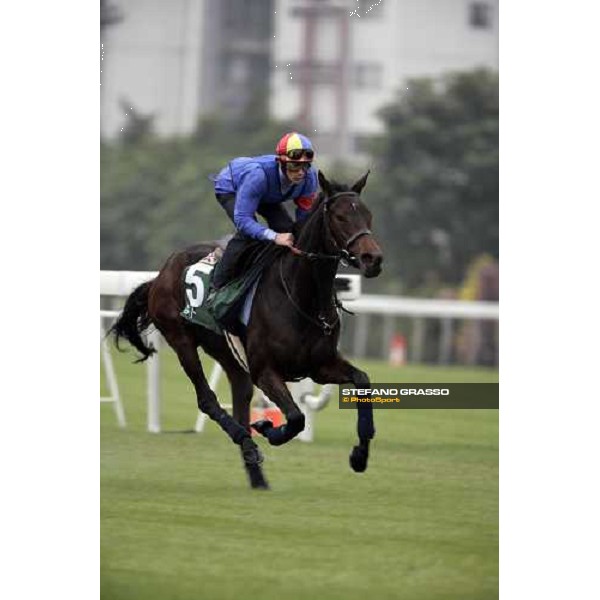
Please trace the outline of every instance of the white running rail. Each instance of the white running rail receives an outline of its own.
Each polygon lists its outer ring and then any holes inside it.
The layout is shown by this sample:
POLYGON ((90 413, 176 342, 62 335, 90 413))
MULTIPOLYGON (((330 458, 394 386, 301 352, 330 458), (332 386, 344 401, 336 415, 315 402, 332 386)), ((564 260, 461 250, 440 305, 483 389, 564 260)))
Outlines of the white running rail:
POLYGON ((100 401, 112 403, 114 408, 118 424, 122 428, 126 427, 126 419, 120 395, 112 358, 106 337, 106 332, 103 322, 104 318, 108 316, 112 317, 118 315, 118 313, 108 315, 104 314, 108 311, 101 311, 100 320, 100 337, 102 362, 105 371, 106 381, 110 396, 100 396, 100 401))

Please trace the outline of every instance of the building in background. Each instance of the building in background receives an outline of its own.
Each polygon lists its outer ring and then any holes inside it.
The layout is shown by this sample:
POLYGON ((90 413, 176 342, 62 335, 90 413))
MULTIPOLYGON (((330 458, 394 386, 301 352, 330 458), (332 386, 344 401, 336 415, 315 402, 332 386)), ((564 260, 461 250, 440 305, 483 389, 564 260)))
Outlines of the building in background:
POLYGON ((444 73, 480 67, 498 68, 498 0, 477 1, 463 0, 282 0, 276 0, 271 103, 272 114, 278 118, 291 118, 300 116, 303 129, 313 136, 320 152, 337 157, 347 157, 351 153, 360 152, 363 138, 381 131, 382 125, 375 114, 381 106, 393 100, 408 78, 423 76, 438 76, 444 73))
POLYGON ((187 134, 193 131, 200 115, 220 112, 230 117, 240 117, 250 105, 262 102, 266 109, 270 71, 270 38, 273 25, 273 0, 137 0, 110 0, 114 22, 102 28, 101 97, 101 134, 106 139, 117 137, 127 122, 126 112, 128 104, 141 114, 153 114, 156 132, 161 135, 187 134))
POLYGON ((127 121, 128 104, 142 114, 153 114, 156 132, 164 136, 191 133, 200 116, 218 112, 229 118, 240 118, 250 109, 268 108, 274 118, 291 120, 313 137, 321 155, 345 159, 362 150, 364 139, 382 130, 375 112, 395 97, 409 78, 481 67, 498 68, 498 0, 169 0, 109 0, 120 17, 102 30, 101 131, 105 139, 117 137, 127 121))

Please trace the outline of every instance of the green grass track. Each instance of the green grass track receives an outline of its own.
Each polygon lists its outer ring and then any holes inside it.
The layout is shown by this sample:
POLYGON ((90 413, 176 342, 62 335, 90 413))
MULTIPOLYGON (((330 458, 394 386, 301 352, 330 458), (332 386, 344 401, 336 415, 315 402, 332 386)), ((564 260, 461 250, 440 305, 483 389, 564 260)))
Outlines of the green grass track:
MULTIPOLYGON (((334 401, 317 416, 314 444, 295 441, 277 449, 259 441, 265 456, 265 473, 273 489, 268 492, 250 491, 237 450, 214 424, 208 423, 203 434, 181 433, 194 427, 197 411, 191 387, 170 351, 162 352, 163 435, 146 433, 145 367, 131 364, 131 355, 113 354, 128 423, 127 430, 118 429, 111 405, 101 405, 101 597, 107 600, 278 599, 318 599, 489 600, 498 597, 498 410, 375 410, 377 436, 373 443, 369 468, 364 475, 351 472, 347 456, 355 440, 355 412, 339 409, 334 401)), ((395 370, 382 363, 358 361, 375 382, 495 382, 498 376, 496 370, 408 366, 395 370)), ((219 398, 230 401, 223 377, 219 398)))

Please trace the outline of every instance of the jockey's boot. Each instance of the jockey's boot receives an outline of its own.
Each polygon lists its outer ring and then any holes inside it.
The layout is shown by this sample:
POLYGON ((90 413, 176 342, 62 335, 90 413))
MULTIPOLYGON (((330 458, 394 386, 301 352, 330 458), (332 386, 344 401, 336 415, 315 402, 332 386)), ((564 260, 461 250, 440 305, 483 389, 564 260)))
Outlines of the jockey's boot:
POLYGON ((211 290, 217 290, 221 288, 235 277, 239 260, 248 244, 248 239, 240 234, 236 234, 229 242, 222 256, 214 268, 210 286, 211 290))

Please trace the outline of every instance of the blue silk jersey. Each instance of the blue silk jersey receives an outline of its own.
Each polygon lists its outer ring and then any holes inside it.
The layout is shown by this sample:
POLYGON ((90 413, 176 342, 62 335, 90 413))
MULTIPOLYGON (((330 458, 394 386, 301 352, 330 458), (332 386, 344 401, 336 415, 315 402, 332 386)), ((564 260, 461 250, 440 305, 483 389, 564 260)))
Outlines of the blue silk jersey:
POLYGON ((256 218, 257 207, 266 204, 278 204, 291 199, 296 205, 296 220, 303 220, 308 214, 317 196, 318 190, 318 180, 316 170, 310 166, 302 182, 290 186, 284 194, 282 190, 282 176, 275 155, 265 155, 256 157, 242 157, 234 159, 213 178, 216 194, 235 194, 234 222, 237 229, 250 238, 265 240, 275 240, 276 232, 258 222, 256 218))

